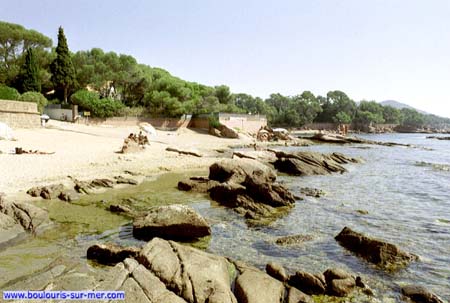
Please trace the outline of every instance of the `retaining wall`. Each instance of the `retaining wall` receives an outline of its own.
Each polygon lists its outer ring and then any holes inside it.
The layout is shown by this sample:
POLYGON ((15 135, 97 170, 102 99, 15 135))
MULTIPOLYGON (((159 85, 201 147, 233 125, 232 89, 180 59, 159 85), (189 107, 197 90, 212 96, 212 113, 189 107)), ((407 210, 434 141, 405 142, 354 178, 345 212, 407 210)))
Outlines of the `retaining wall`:
POLYGON ((0 122, 5 123, 12 128, 33 128, 40 127, 41 124, 40 119, 40 115, 37 109, 37 104, 32 102, 28 102, 5 100, 0 100, 0 122))

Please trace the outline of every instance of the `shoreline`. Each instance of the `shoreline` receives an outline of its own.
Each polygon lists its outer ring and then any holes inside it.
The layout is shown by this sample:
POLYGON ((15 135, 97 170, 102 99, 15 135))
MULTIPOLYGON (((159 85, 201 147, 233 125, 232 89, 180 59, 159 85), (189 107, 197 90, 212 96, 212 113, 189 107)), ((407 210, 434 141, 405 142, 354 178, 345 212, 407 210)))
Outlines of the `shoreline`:
POLYGON ((184 172, 206 168, 224 155, 216 150, 224 151, 236 146, 248 145, 255 141, 252 137, 242 136, 238 139, 228 139, 215 137, 204 132, 187 129, 180 129, 176 131, 157 131, 157 135, 149 137, 150 144, 143 150, 139 152, 122 154, 118 153, 126 137, 131 133, 139 133, 139 127, 115 127, 89 126, 57 122, 53 122, 49 127, 40 129, 17 129, 14 134, 18 141, 0 141, 0 166, 4 172, 0 182, 0 190, 9 198, 24 196, 26 191, 32 187, 49 185, 57 183, 65 185, 74 184, 68 176, 82 180, 97 178, 110 178, 114 176, 123 175, 126 170, 146 177, 154 174, 158 175, 167 172, 184 172), (21 147, 26 150, 35 150, 55 153, 50 155, 28 154, 17 155, 8 153, 16 147, 21 147), (175 152, 166 151, 166 147, 175 147, 181 150, 194 150, 202 154, 202 157, 185 156, 175 152))

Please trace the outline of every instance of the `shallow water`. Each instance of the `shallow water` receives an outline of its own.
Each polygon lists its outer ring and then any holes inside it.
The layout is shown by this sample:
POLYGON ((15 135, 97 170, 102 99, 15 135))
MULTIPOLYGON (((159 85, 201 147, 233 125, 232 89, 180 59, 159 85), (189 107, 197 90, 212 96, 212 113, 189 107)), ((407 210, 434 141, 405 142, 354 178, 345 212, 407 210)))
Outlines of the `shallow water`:
POLYGON ((75 205, 64 207, 59 200, 46 205, 60 232, 48 231, 37 237, 19 245, 0 251, 0 271, 7 273, 0 278, 0 288, 5 282, 31 273, 43 267, 61 254, 67 254, 84 259, 87 246, 99 241, 113 241, 127 245, 142 245, 143 243, 132 238, 130 219, 103 211, 109 204, 118 202, 131 205, 138 210, 155 205, 175 203, 189 203, 208 219, 212 226, 213 233, 207 250, 255 265, 262 269, 270 261, 281 263, 291 272, 298 270, 321 272, 330 267, 344 267, 362 276, 375 291, 375 301, 390 302, 400 302, 400 286, 411 283, 422 284, 446 300, 450 298, 450 171, 441 168, 450 166, 450 141, 427 139, 422 134, 406 135, 392 134, 386 135, 366 135, 368 139, 412 144, 433 149, 377 146, 371 145, 363 149, 358 145, 320 145, 309 147, 286 148, 290 150, 314 150, 322 152, 338 151, 351 156, 364 158, 365 163, 346 166, 349 171, 341 175, 299 177, 281 176, 277 178, 299 196, 301 187, 313 187, 323 189, 328 194, 321 198, 308 198, 298 202, 289 214, 268 226, 260 227, 248 227, 243 219, 235 213, 212 202, 203 195, 180 192, 175 187, 178 181, 191 175, 208 174, 204 172, 180 174, 168 174, 138 186, 123 190, 114 190, 101 195, 86 196, 75 205), (419 255, 421 260, 395 273, 387 273, 356 257, 338 245, 333 237, 345 226, 396 244, 406 251, 419 255), (313 235, 313 239, 297 247, 281 247, 274 244, 276 237, 293 234, 313 235), (11 264, 27 264, 27 268, 15 267, 11 264))

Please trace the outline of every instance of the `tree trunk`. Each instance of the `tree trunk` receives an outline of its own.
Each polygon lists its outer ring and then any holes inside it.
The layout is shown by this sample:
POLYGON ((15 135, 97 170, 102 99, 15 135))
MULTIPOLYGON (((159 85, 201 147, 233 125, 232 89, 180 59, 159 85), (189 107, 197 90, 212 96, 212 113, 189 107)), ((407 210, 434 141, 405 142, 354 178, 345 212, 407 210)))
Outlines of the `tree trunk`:
POLYGON ((68 103, 67 98, 68 89, 67 86, 64 86, 64 103, 67 104, 68 103))

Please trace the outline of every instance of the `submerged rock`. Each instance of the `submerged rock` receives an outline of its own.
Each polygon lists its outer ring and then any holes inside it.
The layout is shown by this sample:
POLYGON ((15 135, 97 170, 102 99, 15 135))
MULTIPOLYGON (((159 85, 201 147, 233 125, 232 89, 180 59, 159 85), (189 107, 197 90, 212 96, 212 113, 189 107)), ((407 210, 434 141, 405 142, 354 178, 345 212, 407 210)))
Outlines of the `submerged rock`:
POLYGON ((304 242, 313 240, 315 238, 311 235, 308 235, 300 234, 298 235, 290 235, 277 238, 275 242, 277 245, 284 246, 295 246, 302 245, 304 242))
POLYGON ((368 261, 387 269, 394 269, 408 265, 412 261, 417 260, 418 256, 400 250, 396 245, 379 240, 368 237, 360 233, 354 231, 347 227, 344 228, 335 238, 338 242, 342 246, 368 261))
POLYGON ((88 248, 87 253, 87 259, 94 259, 98 262, 102 264, 116 264, 123 261, 127 258, 133 258, 137 256, 141 249, 134 247, 125 247, 112 243, 107 243, 105 244, 96 244, 88 248))
POLYGON ((320 189, 313 188, 307 187, 303 187, 305 188, 301 188, 301 193, 307 196, 315 197, 318 198, 325 195, 325 191, 324 191, 320 189))
POLYGON ((432 293, 425 288, 421 286, 413 285, 408 285, 403 287, 402 286, 401 292, 402 290, 402 294, 410 299, 414 302, 419 303, 443 303, 443 301, 436 295, 432 293))
POLYGON ((210 235, 211 234, 211 230, 206 220, 197 213, 191 207, 184 205, 177 204, 151 208, 146 214, 135 217, 133 224, 133 236, 139 239, 149 240, 155 237, 159 237, 167 239, 194 239, 210 235))

